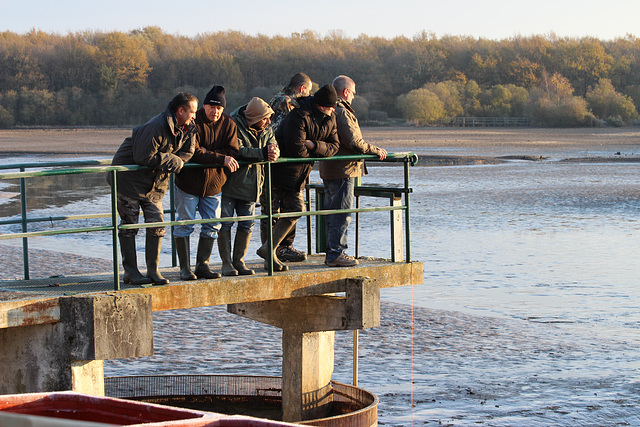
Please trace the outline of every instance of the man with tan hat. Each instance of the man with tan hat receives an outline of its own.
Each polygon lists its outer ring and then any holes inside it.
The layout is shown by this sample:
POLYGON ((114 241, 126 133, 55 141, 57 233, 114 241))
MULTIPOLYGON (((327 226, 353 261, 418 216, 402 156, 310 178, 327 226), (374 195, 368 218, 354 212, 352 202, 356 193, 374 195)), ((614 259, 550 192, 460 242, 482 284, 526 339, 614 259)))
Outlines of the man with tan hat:
MULTIPOLYGON (((275 161, 279 156, 279 150, 271 125, 271 118, 274 113, 270 106, 262 99, 254 96, 249 103, 238 108, 230 114, 236 124, 240 159, 251 161, 275 161)), ((231 174, 223 187, 222 200, 222 217, 233 217, 234 213, 240 216, 253 216, 263 187, 264 179, 264 165, 251 164, 241 166, 238 170, 231 174)), ((253 220, 237 221, 237 228, 232 251, 231 238, 231 230, 234 222, 224 222, 218 236, 218 247, 222 263, 222 274, 226 276, 251 275, 255 273, 245 265, 244 260, 250 240, 254 224, 253 220)))

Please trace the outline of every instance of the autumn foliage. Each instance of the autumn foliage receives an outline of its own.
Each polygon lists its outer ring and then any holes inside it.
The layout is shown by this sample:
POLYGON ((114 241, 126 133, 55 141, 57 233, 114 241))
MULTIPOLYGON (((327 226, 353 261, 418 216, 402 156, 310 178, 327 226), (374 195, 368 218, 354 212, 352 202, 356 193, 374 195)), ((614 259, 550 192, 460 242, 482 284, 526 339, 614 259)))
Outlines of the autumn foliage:
POLYGON ((201 98, 214 83, 226 86, 229 109, 248 101, 253 96, 270 98, 297 72, 305 72, 319 85, 331 82, 336 75, 346 74, 356 79, 358 95, 353 105, 363 121, 382 123, 389 117, 400 117, 417 124, 439 123, 449 117, 529 117, 532 123, 544 126, 581 126, 599 124, 626 125, 637 118, 640 105, 640 39, 631 35, 613 40, 560 38, 553 35, 492 40, 450 36, 438 38, 428 33, 390 39, 362 35, 353 40, 336 31, 323 37, 314 32, 294 33, 287 37, 250 36, 239 32, 219 32, 190 37, 166 34, 156 26, 130 32, 85 32, 62 35, 35 31, 22 35, 6 31, 0 34, 0 127, 55 125, 77 126, 96 125, 133 125, 145 121, 162 110, 177 91, 188 90, 201 98))

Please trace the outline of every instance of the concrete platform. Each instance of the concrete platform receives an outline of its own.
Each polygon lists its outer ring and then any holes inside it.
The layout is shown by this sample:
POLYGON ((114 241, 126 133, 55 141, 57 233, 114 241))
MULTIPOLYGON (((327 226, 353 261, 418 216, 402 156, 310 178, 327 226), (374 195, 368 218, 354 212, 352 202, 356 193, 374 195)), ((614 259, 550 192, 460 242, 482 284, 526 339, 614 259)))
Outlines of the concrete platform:
MULTIPOLYGON (((6 328, 60 322, 60 299, 69 296, 96 294, 108 294, 119 295, 144 294, 152 296, 152 310, 158 311, 282 299, 345 292, 345 279, 359 277, 368 277, 376 281, 381 288, 415 285, 423 283, 423 262, 394 262, 384 259, 360 259, 359 266, 348 268, 332 268, 324 265, 322 255, 313 255, 305 262, 288 264, 291 270, 268 276, 262 267, 262 262, 251 262, 247 264, 257 272, 252 276, 223 277, 211 280, 180 281, 178 268, 161 269, 163 275, 171 281, 169 285, 148 287, 121 285, 121 291, 114 291, 112 272, 31 280, 0 281, 0 328, 6 328)), ((211 267, 219 272, 219 264, 211 267)))
POLYGON ((229 312, 282 329, 283 365, 282 407, 284 421, 298 421, 325 417, 330 406, 329 391, 334 367, 334 332, 340 330, 356 330, 380 326, 380 289, 423 283, 423 263, 394 262, 383 259, 361 259, 357 267, 333 268, 324 265, 324 256, 316 255, 301 263, 290 264, 290 270, 270 276, 263 270, 262 262, 251 264, 257 275, 226 277, 210 280, 180 281, 178 268, 164 269, 163 274, 171 281, 168 285, 144 287, 123 285, 120 290, 114 291, 112 272, 89 275, 0 282, 0 346, 3 350, 0 360, 0 394, 12 394, 69 390, 97 396, 104 396, 104 360, 144 357, 153 355, 153 311, 181 309, 225 304, 229 312))

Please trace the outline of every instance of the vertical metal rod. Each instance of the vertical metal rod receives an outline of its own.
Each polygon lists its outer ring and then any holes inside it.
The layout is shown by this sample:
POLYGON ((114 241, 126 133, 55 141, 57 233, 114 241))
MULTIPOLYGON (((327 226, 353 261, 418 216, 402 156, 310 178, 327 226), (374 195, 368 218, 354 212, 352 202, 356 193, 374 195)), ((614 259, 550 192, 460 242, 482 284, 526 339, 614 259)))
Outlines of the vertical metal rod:
MULTIPOLYGON (((26 178, 22 177, 20 180, 20 187, 21 209, 22 232, 27 233, 27 212, 26 183, 26 178)), ((28 247, 28 239, 29 238, 25 237, 22 239, 23 243, 23 272, 25 281, 30 279, 28 247)), ((19 172, 25 172, 25 168, 21 167, 19 172)))
MULTIPOLYGON (((355 256, 356 260, 359 256, 359 214, 357 211, 355 214, 355 224, 356 222, 355 231, 355 256)), ((355 180, 354 193, 355 191, 355 186, 360 186, 361 184, 361 177, 356 177, 355 180)), ((355 196, 356 202, 356 208, 359 208, 359 196, 355 196)))
MULTIPOLYGON (((169 189, 170 209, 170 215, 171 221, 175 221, 175 202, 174 183, 175 181, 174 174, 171 174, 170 177, 169 189)), ((171 245, 172 263, 172 267, 177 267, 177 257, 175 245, 174 226, 171 226, 170 231, 171 229, 171 245)))
MULTIPOLYGON (((355 220, 356 224, 355 231, 355 258, 359 258, 359 212, 355 212, 355 220)), ((359 196, 356 196, 356 209, 358 209, 360 205, 359 202, 359 196)))
POLYGON ((119 252, 118 229, 117 200, 117 173, 114 169, 111 173, 112 177, 111 196, 111 211, 112 233, 113 263, 113 270, 114 290, 120 290, 119 269, 119 252))
MULTIPOLYGON (((309 255, 313 255, 312 240, 312 220, 311 216, 306 216, 307 228, 307 252, 309 255)), ((305 188, 306 200, 305 204, 307 211, 311 211, 311 199, 310 197, 311 191, 309 187, 310 180, 311 179, 307 178, 305 188)))
POLYGON ((406 261, 407 263, 411 262, 411 243, 410 220, 410 206, 409 183, 409 159, 405 157, 404 166, 404 175, 405 197, 405 207, 406 205, 405 214, 406 242, 406 261))
POLYGON ((265 198, 267 203, 268 227, 267 239, 268 243, 269 253, 266 260, 267 264, 267 271, 269 276, 273 276, 274 272, 273 267, 273 254, 274 250, 273 245, 273 220, 272 203, 271 180, 271 162, 266 162, 265 181, 265 188, 266 194, 265 198))
POLYGON ((359 330, 353 330, 353 381, 352 381, 354 386, 358 386, 358 346, 359 330))

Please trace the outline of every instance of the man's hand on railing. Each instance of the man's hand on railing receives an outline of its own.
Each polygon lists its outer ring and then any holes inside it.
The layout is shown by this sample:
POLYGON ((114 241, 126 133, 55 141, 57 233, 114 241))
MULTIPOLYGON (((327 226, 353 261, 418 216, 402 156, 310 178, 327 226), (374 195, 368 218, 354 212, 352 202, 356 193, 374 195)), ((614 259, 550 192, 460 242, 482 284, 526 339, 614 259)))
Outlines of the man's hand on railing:
POLYGON ((267 159, 270 163, 278 159, 280 155, 279 147, 278 146, 273 144, 269 144, 267 147, 267 159))
POLYGON ((230 171, 231 172, 235 172, 239 167, 239 165, 236 159, 230 156, 225 156, 224 163, 224 167, 227 167, 230 171))
POLYGON ((379 158, 381 161, 385 160, 385 159, 387 155, 387 151, 385 149, 381 148, 379 148, 379 150, 377 154, 379 158))
POLYGON ((183 167, 184 163, 180 157, 176 156, 170 156, 172 157, 168 158, 165 164, 165 168, 167 172, 174 173, 179 173, 183 167))

